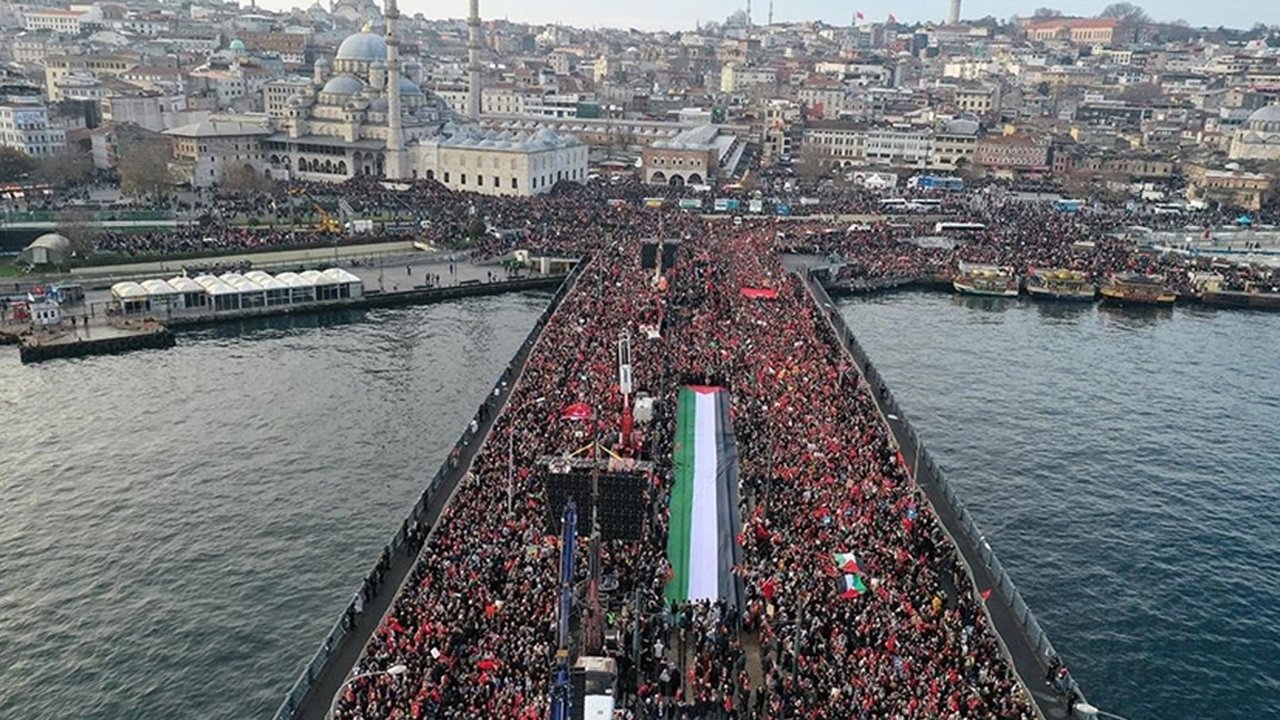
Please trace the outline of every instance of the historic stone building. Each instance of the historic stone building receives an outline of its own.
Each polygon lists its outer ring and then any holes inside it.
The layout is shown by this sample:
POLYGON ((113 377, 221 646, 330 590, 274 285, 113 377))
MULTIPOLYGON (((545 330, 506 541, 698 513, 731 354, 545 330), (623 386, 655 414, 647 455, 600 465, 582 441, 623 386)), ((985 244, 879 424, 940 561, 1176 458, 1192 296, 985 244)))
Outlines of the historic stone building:
MULTIPOLYGON (((274 130, 261 139, 262 171, 272 178, 338 182, 360 175, 400 179, 431 178, 453 189, 510 195, 527 195, 548 191, 558 180, 585 181, 587 173, 587 147, 579 139, 548 129, 525 132, 483 128, 454 112, 442 98, 420 87, 413 79, 421 75, 416 63, 402 63, 396 29, 399 14, 394 0, 388 0, 385 14, 387 30, 386 38, 365 29, 344 39, 331 62, 326 57, 316 60, 310 84, 294 83, 282 109, 277 102, 267 109, 274 130)), ((478 25, 478 7, 472 2, 473 21, 478 25)), ((188 157, 189 164, 210 167, 188 157)))
POLYGON ((1272 104, 1254 111, 1242 126, 1233 133, 1229 153, 1230 159, 1249 160, 1280 160, 1280 105, 1272 104))

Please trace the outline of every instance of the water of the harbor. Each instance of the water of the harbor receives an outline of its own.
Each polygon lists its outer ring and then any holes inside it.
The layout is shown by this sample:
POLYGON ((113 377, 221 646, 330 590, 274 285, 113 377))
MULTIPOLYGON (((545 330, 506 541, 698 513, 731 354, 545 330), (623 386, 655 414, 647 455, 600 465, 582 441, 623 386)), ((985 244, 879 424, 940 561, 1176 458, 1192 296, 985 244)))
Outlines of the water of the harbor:
POLYGON ((1094 706, 1133 720, 1276 718, 1280 702, 1280 371, 1280 314, 1196 309, 1141 311, 905 292, 840 302, 843 314, 972 513, 1094 706))
POLYGON ((548 293, 529 293, 394 310, 292 318, 222 326, 180 335, 177 348, 21 367, 14 348, 0 350, 0 718, 114 720, 229 719, 269 717, 344 606, 550 298, 548 293))
MULTIPOLYGON (((539 293, 467 300, 425 307, 222 326, 180 335, 178 348, 21 367, 12 347, 0 352, 0 718, 120 720, 266 717, 272 712, 550 297, 539 293)), ((1280 698, 1280 478, 1280 315, 1179 309, 1160 313, 1033 305, 1026 301, 965 301, 943 294, 901 293, 841 303, 847 316, 1095 704, 1134 720, 1274 717, 1280 698)))

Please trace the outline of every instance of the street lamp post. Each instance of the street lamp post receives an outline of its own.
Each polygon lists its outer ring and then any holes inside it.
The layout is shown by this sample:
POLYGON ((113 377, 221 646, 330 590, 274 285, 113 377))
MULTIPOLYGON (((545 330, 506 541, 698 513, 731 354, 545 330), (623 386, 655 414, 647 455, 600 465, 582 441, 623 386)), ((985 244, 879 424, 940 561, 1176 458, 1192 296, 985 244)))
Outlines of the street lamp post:
POLYGON ((350 676, 339 686, 333 697, 328 711, 326 717, 333 717, 337 701, 343 690, 352 682, 362 678, 383 675, 397 676, 402 675, 408 670, 407 666, 403 664, 396 664, 384 670, 363 673, 350 676))

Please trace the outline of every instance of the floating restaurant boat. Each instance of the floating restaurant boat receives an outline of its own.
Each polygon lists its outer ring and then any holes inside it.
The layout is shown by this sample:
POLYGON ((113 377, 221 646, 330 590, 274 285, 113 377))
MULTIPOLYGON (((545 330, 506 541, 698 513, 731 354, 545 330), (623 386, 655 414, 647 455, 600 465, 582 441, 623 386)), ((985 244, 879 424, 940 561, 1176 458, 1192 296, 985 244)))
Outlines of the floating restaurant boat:
POLYGON ((1089 281, 1083 272, 1066 269, 1055 269, 1040 271, 1033 268, 1027 276, 1025 282, 1025 288, 1029 295, 1034 299, 1077 301, 1094 301, 1097 290, 1096 285, 1089 281))
POLYGON ((953 286, 956 291, 962 294, 989 296, 1016 297, 1019 293, 1019 286, 1011 268, 991 265, 980 265, 961 262, 959 266, 959 275, 954 278, 953 286))
POLYGON ((1139 305, 1172 306, 1178 296, 1164 285, 1164 276, 1129 273, 1112 275, 1100 290, 1103 302, 1116 305, 1139 305))

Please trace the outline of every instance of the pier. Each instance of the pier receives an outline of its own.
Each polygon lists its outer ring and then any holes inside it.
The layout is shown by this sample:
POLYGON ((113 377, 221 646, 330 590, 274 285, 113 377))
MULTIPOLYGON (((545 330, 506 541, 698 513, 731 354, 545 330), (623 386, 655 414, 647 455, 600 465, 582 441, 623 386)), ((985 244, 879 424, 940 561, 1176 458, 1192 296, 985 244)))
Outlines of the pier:
MULTIPOLYGON (((428 304, 458 299, 537 290, 552 290, 562 285, 567 275, 562 263, 554 274, 531 273, 509 278, 498 265, 476 265, 468 261, 426 261, 414 255, 399 255, 392 258, 378 257, 377 264, 351 267, 364 286, 359 296, 223 310, 208 306, 175 309, 169 305, 139 313, 121 314, 113 308, 108 281, 95 282, 86 292, 84 302, 62 306, 63 322, 56 326, 42 327, 26 322, 0 321, 0 344, 19 344, 21 362, 32 363, 59 358, 119 353, 142 349, 163 349, 176 345, 176 330, 234 321, 340 310, 362 310, 428 304)), ((143 275, 135 272, 126 277, 142 279, 143 275)))
POLYGON ((173 334, 163 325, 153 322, 137 322, 120 325, 75 326, 53 330, 40 329, 18 333, 4 332, 10 342, 18 345, 21 362, 25 364, 37 363, 53 359, 117 353, 143 349, 156 349, 172 347, 176 343, 173 334))

